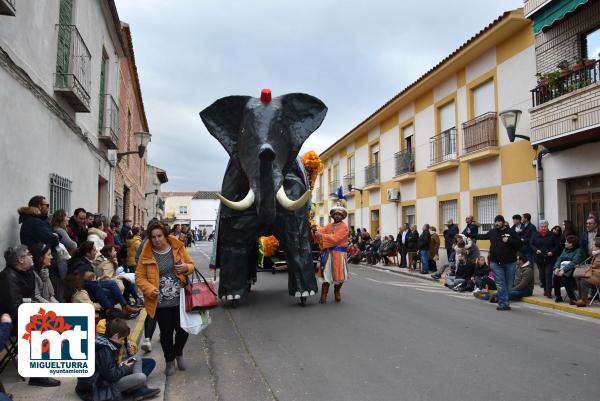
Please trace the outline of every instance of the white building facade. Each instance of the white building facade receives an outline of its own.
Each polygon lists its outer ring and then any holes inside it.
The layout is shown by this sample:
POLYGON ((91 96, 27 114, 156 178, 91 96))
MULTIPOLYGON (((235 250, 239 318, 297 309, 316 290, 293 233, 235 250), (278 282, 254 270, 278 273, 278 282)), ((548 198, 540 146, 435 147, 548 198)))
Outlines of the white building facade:
POLYGON ((191 227, 193 228, 206 229, 206 231, 209 235, 215 228, 215 224, 220 203, 217 197, 218 191, 198 191, 193 197, 191 203, 191 227))
POLYGON ((45 195, 50 202, 52 212, 61 208, 70 213, 77 207, 111 216, 114 208, 114 152, 118 139, 118 89, 119 59, 123 54, 120 24, 114 1, 52 0, 39 1, 21 0, 15 3, 14 15, 0 15, 0 142, 0 168, 4 173, 4 179, 0 181, 0 249, 18 243, 19 229, 16 210, 35 195, 45 195))

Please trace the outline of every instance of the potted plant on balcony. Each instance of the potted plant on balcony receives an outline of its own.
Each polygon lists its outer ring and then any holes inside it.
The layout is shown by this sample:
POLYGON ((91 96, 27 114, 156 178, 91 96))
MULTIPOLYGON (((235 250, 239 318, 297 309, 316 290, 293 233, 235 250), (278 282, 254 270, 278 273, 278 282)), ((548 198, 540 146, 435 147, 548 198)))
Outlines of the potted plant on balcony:
POLYGON ((547 74, 536 73, 537 85, 538 87, 542 87, 547 85, 548 81, 547 76, 547 74))
POLYGON ((573 64, 570 66, 571 70, 575 72, 581 70, 584 66, 584 65, 582 57, 576 57, 573 64))
POLYGON ((563 60, 559 63, 558 63, 557 67, 560 71, 560 76, 563 77, 569 75, 570 71, 569 67, 569 63, 567 60, 563 60))

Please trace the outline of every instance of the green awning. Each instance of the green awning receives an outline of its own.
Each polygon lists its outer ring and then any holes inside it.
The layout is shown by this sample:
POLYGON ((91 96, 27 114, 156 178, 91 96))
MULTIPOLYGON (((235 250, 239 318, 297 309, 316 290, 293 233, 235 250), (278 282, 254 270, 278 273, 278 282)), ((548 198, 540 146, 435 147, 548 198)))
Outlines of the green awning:
POLYGON ((548 27, 565 17, 565 15, 573 11, 579 6, 588 2, 590 0, 558 0, 533 17, 534 22, 533 27, 535 34, 539 33, 543 28, 548 27))

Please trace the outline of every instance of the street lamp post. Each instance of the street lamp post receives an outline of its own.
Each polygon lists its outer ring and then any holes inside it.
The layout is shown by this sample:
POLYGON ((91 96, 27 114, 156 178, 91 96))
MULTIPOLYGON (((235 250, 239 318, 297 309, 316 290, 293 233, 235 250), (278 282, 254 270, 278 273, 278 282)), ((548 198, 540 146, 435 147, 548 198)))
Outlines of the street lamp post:
POLYGON ((352 185, 352 183, 351 183, 349 184, 348 185, 348 191, 350 192, 354 190, 354 191, 358 191, 360 194, 360 225, 364 227, 363 224, 364 224, 362 220, 363 220, 362 205, 362 201, 363 193, 364 189, 357 188, 352 185))
POLYGON ((519 135, 515 134, 517 125, 519 120, 522 113, 521 110, 506 110, 499 113, 499 116, 507 132, 508 137, 510 142, 514 142, 516 137, 528 140, 530 140, 530 136, 519 135))
POLYGON ((151 139, 151 134, 147 132, 136 132, 134 134, 138 141, 138 149, 134 151, 129 151, 125 152, 117 153, 117 162, 121 160, 125 156, 133 154, 138 154, 139 158, 143 158, 146 148, 151 139))

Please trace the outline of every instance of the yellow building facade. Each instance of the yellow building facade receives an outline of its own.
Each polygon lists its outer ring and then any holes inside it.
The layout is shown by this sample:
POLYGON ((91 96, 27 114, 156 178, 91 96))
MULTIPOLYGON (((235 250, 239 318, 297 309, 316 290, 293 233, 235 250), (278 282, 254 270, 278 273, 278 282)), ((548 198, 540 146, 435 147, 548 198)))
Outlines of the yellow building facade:
POLYGON ((333 201, 328 195, 341 185, 348 196, 349 225, 367 229, 373 234, 396 235, 404 222, 419 226, 427 223, 436 227, 441 234, 447 219, 453 218, 463 230, 465 216, 473 215, 484 231, 491 227, 495 216, 501 214, 508 218, 514 214, 527 212, 537 216, 536 171, 533 163, 537 154, 528 141, 509 142, 506 132, 498 117, 500 110, 518 109, 523 111, 516 134, 528 135, 529 117, 527 111, 531 102, 530 88, 536 86, 534 40, 530 21, 524 18, 522 8, 503 14, 333 144, 320 155, 326 168, 318 179, 313 196, 319 223, 326 224, 333 201), (350 183, 355 190, 348 192, 350 183))

